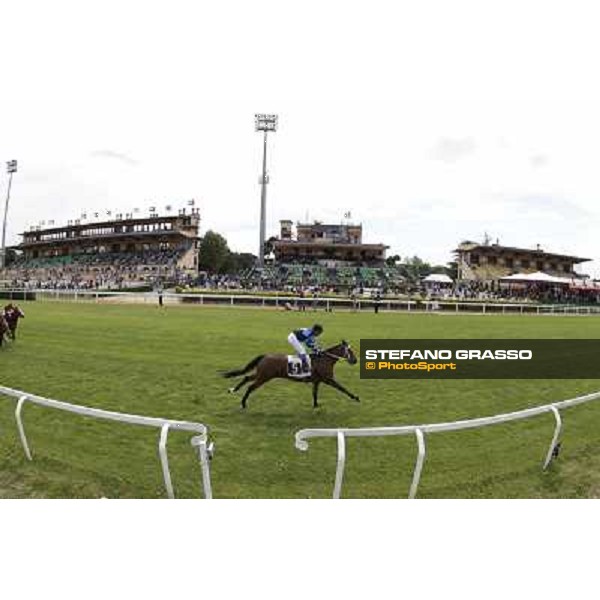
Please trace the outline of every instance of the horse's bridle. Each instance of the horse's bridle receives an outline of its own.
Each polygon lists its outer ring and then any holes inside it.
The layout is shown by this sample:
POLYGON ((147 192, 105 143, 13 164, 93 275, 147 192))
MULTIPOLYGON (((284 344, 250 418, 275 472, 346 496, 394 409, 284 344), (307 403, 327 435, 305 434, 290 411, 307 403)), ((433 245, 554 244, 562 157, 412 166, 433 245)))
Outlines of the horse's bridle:
POLYGON ((347 344, 342 344, 344 351, 343 355, 339 356, 330 352, 324 351, 320 354, 327 356, 336 360, 342 359, 349 360, 349 355, 350 345, 346 343, 347 344))

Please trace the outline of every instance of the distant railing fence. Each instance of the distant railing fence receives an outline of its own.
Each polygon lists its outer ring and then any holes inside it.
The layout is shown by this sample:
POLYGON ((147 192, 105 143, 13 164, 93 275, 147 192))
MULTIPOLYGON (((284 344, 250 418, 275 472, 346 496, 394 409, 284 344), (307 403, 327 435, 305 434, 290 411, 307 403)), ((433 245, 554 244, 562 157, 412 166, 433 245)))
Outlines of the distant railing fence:
POLYGON ((337 438, 337 462, 333 493, 333 499, 339 499, 341 495, 346 461, 346 439, 350 437, 373 437, 414 435, 417 443, 417 455, 408 497, 411 499, 416 497, 426 455, 426 434, 477 428, 529 418, 547 413, 553 413, 555 420, 555 427, 551 442, 545 457, 542 469, 547 469, 553 459, 557 455, 562 425, 560 410, 584 403, 599 399, 600 392, 595 392, 590 394, 546 405, 494 416, 446 423, 389 427, 359 428, 320 428, 299 430, 295 435, 295 444, 298 450, 304 451, 308 450, 308 440, 315 438, 333 437, 337 438))
MULTIPOLYGON (((369 297, 353 300, 349 298, 319 297, 315 299, 311 297, 300 299, 296 296, 283 295, 262 295, 215 293, 208 292, 193 294, 163 293, 164 304, 247 306, 275 307, 283 309, 287 306, 295 310, 303 308, 307 310, 316 309, 329 311, 340 309, 361 311, 374 309, 377 304, 381 311, 421 311, 443 313, 492 314, 555 314, 577 314, 581 315, 600 314, 600 306, 554 305, 545 305, 529 303, 490 302, 480 301, 452 301, 389 299, 384 298, 379 303, 369 297)), ((158 302, 158 295, 154 292, 115 292, 98 290, 0 289, 0 298, 15 301, 27 300, 48 301, 103 302, 125 302, 151 304, 158 302)))
POLYGON ((103 420, 115 421, 134 425, 155 427, 160 429, 158 441, 158 450, 166 492, 169 498, 175 497, 169 464, 167 449, 168 434, 170 430, 178 430, 185 431, 195 434, 191 439, 191 443, 200 463, 203 494, 206 499, 212 498, 212 491, 210 473, 210 462, 213 452, 213 444, 208 441, 208 428, 204 424, 128 414, 77 405, 38 396, 0 385, 0 395, 17 399, 15 414, 17 427, 25 455, 28 460, 32 460, 32 453, 25 432, 22 416, 23 406, 28 402, 33 404, 103 420))

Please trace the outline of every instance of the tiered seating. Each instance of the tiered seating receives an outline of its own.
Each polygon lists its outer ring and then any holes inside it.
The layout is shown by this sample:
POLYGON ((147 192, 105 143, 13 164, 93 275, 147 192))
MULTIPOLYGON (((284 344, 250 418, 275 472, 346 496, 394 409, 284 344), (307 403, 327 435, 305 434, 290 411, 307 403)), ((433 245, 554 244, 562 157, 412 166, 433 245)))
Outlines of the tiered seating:
POLYGON ((7 268, 7 278, 35 287, 65 288, 74 287, 119 287, 149 280, 159 275, 164 276, 177 276, 177 264, 181 250, 173 249, 169 250, 149 250, 129 253, 125 252, 92 254, 81 254, 66 256, 47 257, 28 260, 20 259, 7 268))
POLYGON ((57 256, 53 257, 41 258, 26 261, 23 257, 14 262, 11 266, 12 269, 16 269, 47 268, 54 268, 70 264, 72 261, 72 256, 57 256))
POLYGON ((346 286, 353 286, 358 285, 356 267, 337 267, 336 279, 341 285, 346 286))
POLYGON ((400 283, 404 280, 397 267, 364 267, 349 266, 327 267, 316 264, 299 264, 290 263, 265 266, 261 271, 257 269, 251 269, 242 274, 240 279, 246 287, 257 285, 267 286, 276 289, 283 289, 287 287, 327 287, 349 289, 360 287, 365 288, 386 287, 392 284, 400 283))

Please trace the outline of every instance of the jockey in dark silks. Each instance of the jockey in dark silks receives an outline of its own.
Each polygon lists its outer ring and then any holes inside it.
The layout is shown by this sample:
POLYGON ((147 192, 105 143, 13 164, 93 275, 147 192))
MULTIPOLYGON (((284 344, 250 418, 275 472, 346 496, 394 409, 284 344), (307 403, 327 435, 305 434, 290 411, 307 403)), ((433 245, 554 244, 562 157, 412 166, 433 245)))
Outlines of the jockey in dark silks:
POLYGON ((299 329, 292 332, 288 335, 288 341, 294 348, 301 360, 304 371, 309 371, 309 364, 308 355, 305 346, 310 350, 317 352, 320 352, 320 348, 315 338, 322 334, 324 328, 320 325, 316 324, 311 327, 299 329))
POLYGON ((7 337, 9 337, 13 340, 17 339, 16 338, 16 330, 19 318, 25 318, 25 313, 17 306, 10 303, 4 307, 3 311, 0 311, 0 315, 4 320, 4 324, 8 327, 8 331, 6 333, 7 337))
POLYGON ((3 311, 0 310, 0 347, 4 340, 4 336, 6 335, 8 340, 11 335, 10 327, 8 323, 5 318, 3 311))

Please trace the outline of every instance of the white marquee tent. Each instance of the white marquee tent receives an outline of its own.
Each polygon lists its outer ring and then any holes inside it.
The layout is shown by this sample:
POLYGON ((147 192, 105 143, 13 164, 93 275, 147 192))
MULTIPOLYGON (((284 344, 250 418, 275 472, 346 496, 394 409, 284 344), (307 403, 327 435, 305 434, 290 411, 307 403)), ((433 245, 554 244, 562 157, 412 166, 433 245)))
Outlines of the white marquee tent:
POLYGON ((520 273, 500 278, 500 281, 509 283, 512 282, 519 283, 517 282, 528 283, 544 283, 566 285, 573 283, 571 278, 556 277, 539 271, 534 273, 520 273))
POLYGON ((452 284, 453 280, 447 275, 443 274, 431 274, 426 277, 423 280, 424 283, 433 283, 452 284))

